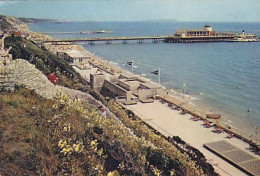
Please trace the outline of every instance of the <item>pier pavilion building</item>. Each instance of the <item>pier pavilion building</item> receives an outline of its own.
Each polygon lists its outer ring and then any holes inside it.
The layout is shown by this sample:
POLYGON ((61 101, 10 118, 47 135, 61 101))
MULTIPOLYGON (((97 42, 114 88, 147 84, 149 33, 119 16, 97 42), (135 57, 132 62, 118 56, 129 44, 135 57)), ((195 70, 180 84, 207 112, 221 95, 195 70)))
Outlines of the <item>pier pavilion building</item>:
POLYGON ((203 28, 199 29, 183 29, 177 30, 175 34, 173 35, 176 37, 182 38, 197 37, 206 37, 223 36, 235 36, 235 33, 232 32, 228 32, 218 33, 212 29, 213 28, 209 25, 205 25, 203 28))

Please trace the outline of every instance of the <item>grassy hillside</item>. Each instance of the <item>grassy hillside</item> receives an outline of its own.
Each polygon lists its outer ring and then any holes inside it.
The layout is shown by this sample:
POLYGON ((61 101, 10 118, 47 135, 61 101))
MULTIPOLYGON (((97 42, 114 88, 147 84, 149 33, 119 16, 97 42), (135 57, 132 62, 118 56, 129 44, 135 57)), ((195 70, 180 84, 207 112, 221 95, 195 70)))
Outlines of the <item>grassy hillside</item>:
POLYGON ((106 118, 99 114, 97 109, 92 105, 85 101, 73 100, 62 94, 57 95, 54 100, 47 100, 40 97, 32 91, 20 88, 13 93, 4 92, 0 94, 0 140, 1 144, 0 149, 0 173, 3 175, 38 175, 42 174, 53 175, 105 175, 109 172, 115 171, 121 175, 160 175, 176 175, 195 174, 194 169, 184 167, 183 162, 176 159, 172 159, 161 149, 156 147, 143 137, 139 137, 134 135, 122 124, 110 117, 106 118))

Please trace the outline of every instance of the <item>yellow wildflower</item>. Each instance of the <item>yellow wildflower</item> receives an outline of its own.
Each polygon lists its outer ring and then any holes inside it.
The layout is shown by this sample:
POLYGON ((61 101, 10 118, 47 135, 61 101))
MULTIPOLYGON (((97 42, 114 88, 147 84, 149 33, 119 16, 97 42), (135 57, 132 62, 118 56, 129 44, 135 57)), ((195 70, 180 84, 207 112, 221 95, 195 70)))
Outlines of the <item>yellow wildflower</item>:
POLYGON ((103 154, 103 148, 100 149, 100 151, 99 149, 97 154, 100 156, 103 154))
POLYGON ((65 145, 67 146, 63 148, 61 152, 62 153, 64 153, 64 155, 69 154, 71 154, 72 150, 71 146, 69 145, 65 145))
POLYGON ((58 109, 58 105, 57 104, 53 104, 52 108, 54 109, 58 109))
POLYGON ((68 141, 64 140, 61 139, 58 144, 58 145, 60 148, 64 148, 67 144, 67 142, 68 141))
POLYGON ((82 142, 77 141, 75 145, 74 143, 73 146, 72 146, 74 150, 74 151, 79 153, 82 152, 82 151, 84 147, 82 143, 82 142))
POLYGON ((116 170, 112 172, 110 172, 106 175, 108 176, 120 176, 118 172, 116 170))
POLYGON ((92 146, 96 145, 97 140, 96 142, 96 140, 92 141, 91 141, 90 145, 92 146))

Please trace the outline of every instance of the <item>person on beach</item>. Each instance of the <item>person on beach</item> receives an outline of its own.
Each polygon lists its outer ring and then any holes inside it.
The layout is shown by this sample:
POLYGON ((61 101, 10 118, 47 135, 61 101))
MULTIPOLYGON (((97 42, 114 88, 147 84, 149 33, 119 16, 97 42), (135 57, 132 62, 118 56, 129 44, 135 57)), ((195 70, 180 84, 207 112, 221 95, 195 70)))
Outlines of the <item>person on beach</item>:
POLYGON ((100 115, 105 117, 106 119, 106 111, 103 106, 99 106, 99 113, 100 115))
POLYGON ((233 133, 229 131, 227 137, 229 139, 233 137, 233 133))

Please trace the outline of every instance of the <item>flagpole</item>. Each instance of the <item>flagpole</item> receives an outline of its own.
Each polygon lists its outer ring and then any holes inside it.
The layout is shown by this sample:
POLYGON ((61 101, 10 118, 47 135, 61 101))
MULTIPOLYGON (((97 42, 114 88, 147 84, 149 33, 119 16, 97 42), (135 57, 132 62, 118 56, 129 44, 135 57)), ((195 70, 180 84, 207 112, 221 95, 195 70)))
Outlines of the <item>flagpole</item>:
POLYGON ((158 73, 159 81, 159 85, 160 83, 160 69, 159 67, 158 73))
POLYGON ((133 59, 132 61, 132 74, 133 72, 133 59))
POLYGON ((183 83, 183 102, 185 99, 185 87, 186 87, 185 83, 183 83))

